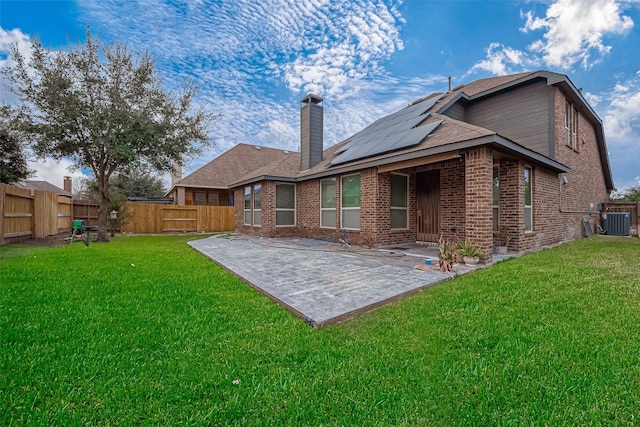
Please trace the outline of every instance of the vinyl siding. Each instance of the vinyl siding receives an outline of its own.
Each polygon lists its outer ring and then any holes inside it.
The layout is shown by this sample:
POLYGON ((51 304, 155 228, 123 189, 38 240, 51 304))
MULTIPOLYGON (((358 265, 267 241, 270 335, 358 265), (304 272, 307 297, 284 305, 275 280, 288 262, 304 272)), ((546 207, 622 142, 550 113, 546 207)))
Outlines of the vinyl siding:
POLYGON ((552 88, 548 87, 545 82, 535 82, 492 97, 479 100, 469 105, 466 109, 466 122, 490 129, 507 138, 534 151, 554 159, 553 146, 549 131, 551 124, 550 119, 553 106, 552 88))
POLYGON ((464 105, 460 102, 457 103, 449 107, 444 114, 449 117, 456 120, 465 121, 466 117, 465 116, 465 110, 464 105))

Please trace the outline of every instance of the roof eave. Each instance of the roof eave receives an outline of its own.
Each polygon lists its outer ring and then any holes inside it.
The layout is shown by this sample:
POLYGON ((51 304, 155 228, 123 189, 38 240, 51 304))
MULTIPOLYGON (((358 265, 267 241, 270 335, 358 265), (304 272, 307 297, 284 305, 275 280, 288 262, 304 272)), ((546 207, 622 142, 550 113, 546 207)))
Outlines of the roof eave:
POLYGON ((511 87, 525 83, 532 80, 542 78, 546 79, 548 85, 556 85, 560 86, 570 93, 575 101, 579 101, 584 107, 584 112, 587 117, 595 123, 596 133, 596 140, 600 159, 603 169, 605 184, 608 190, 615 190, 608 153, 607 152, 603 124, 600 118, 583 96, 582 93, 565 74, 556 73, 542 70, 528 74, 520 78, 468 97, 466 93, 462 92, 453 98, 447 103, 438 109, 437 113, 442 114, 453 105, 461 100, 470 101, 484 97, 511 87))
POLYGON ((298 179, 294 177, 287 177, 272 175, 261 175, 259 176, 253 177, 245 180, 230 184, 229 188, 234 188, 243 186, 263 181, 293 182, 294 183, 298 182, 298 179))
POLYGON ((356 164, 333 167, 314 173, 298 177, 282 177, 270 175, 259 176, 233 184, 232 187, 238 187, 266 180, 286 182, 300 182, 349 173, 365 169, 389 165, 413 159, 443 154, 449 152, 463 152, 484 145, 489 145, 493 149, 523 158, 531 163, 539 165, 558 173, 565 173, 571 171, 568 167, 547 157, 526 148, 498 135, 491 135, 473 139, 411 152, 398 154, 356 164))

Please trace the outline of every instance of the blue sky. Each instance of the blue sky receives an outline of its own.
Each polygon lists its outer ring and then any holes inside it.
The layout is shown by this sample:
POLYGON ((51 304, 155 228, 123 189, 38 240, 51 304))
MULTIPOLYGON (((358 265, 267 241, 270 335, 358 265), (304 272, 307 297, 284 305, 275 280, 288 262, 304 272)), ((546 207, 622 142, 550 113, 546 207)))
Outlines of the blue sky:
MULTIPOLYGON (((311 91, 325 98, 325 147, 337 143, 370 123, 429 93, 447 91, 447 77, 452 76, 454 86, 481 78, 524 71, 543 69, 567 74, 583 92, 603 121, 615 183, 618 190, 640 183, 640 0, 470 1, 406 1, 246 0, 222 1, 196 0, 157 0, 125 1, 97 0, 0 0, 0 67, 9 65, 8 45, 15 42, 28 56, 30 40, 37 35, 46 47, 62 49, 84 37, 86 24, 107 43, 122 41, 138 52, 149 51, 168 89, 181 87, 189 77, 200 87, 198 102, 223 117, 211 131, 215 146, 198 159, 190 159, 184 169, 187 174, 239 142, 298 150, 299 100, 311 91)), ((32 163, 40 178, 61 186, 68 162, 37 161, 32 163)), ((0 99, 11 103, 13 97, 3 89, 0 99)))

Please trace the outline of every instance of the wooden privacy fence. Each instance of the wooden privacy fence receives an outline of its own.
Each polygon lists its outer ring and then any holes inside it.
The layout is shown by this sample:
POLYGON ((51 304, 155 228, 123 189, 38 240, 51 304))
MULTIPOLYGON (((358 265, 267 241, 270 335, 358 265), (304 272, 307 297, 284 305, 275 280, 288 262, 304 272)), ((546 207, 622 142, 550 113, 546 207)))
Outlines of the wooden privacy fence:
POLYGON ((196 232, 210 232, 233 231, 235 227, 235 207, 223 206, 185 206, 137 203, 127 203, 127 208, 131 215, 131 219, 119 229, 123 232, 140 233, 196 232))
POLYGON ((640 203, 634 202, 608 202, 604 204, 604 212, 630 212, 630 229, 631 235, 640 236, 639 223, 640 225, 640 203))
POLYGON ((30 238, 40 238, 71 230, 72 219, 85 219, 85 225, 97 225, 97 205, 87 202, 72 202, 70 197, 49 192, 26 189, 11 185, 0 184, 0 245, 30 238))

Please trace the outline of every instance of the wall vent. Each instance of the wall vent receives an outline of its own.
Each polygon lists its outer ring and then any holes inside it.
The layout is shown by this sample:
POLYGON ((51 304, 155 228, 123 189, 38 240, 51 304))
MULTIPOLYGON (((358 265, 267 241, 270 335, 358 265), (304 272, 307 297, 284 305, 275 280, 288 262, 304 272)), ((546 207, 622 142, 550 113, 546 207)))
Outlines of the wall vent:
POLYGON ((607 235, 624 236, 630 236, 630 212, 607 212, 602 214, 603 228, 607 235))

